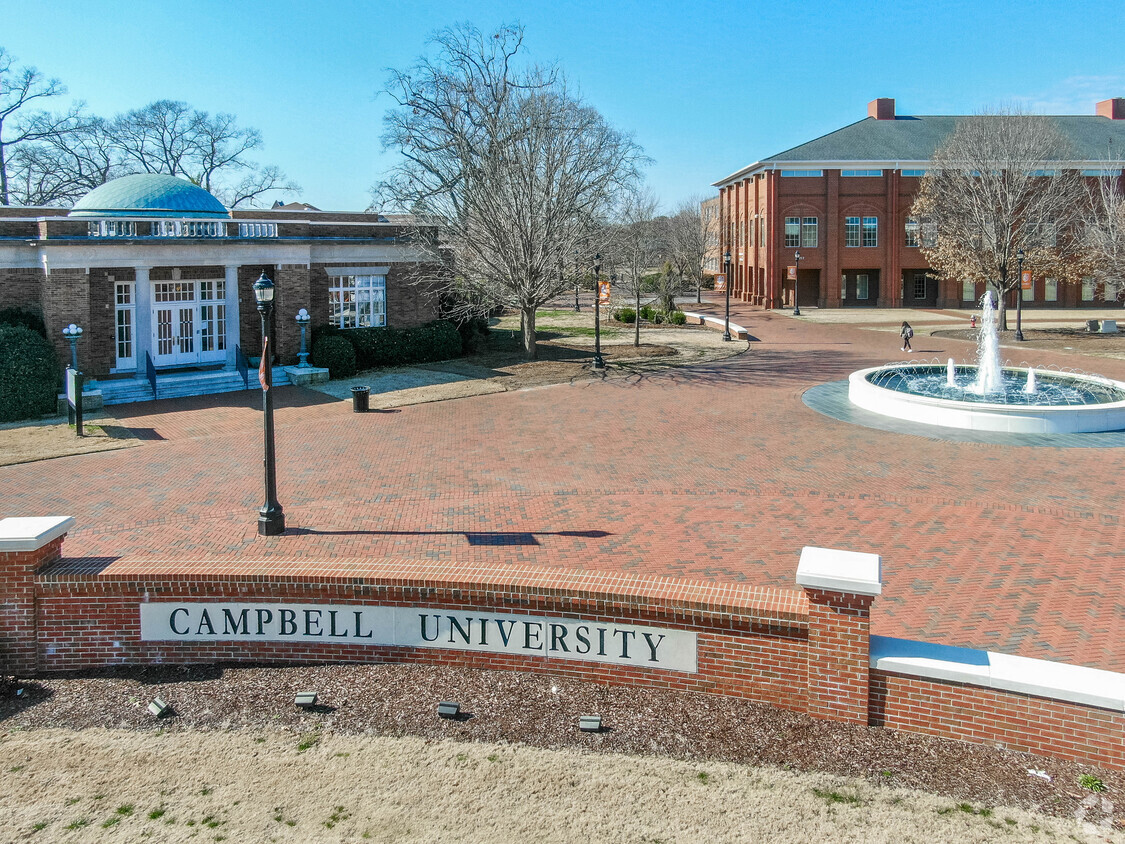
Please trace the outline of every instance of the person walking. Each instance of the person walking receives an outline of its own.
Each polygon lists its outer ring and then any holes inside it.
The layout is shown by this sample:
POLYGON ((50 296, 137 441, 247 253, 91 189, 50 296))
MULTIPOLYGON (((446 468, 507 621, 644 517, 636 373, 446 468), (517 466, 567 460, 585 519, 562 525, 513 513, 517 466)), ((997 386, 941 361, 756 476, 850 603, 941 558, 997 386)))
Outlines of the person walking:
POLYGON ((911 339, 913 336, 913 330, 907 321, 903 321, 900 331, 900 337, 902 338, 903 344, 901 351, 912 351, 911 344, 911 339))

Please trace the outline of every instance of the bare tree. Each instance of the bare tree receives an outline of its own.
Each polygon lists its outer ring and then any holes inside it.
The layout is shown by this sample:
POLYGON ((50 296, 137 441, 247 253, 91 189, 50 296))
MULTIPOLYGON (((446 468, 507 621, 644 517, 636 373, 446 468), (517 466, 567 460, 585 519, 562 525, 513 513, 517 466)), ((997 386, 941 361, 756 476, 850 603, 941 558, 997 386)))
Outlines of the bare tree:
POLYGON ((663 295, 665 310, 674 310, 674 296, 679 295, 695 282, 698 303, 701 299, 703 272, 708 251, 717 243, 718 232, 717 217, 703 214, 702 200, 695 196, 682 202, 671 216, 664 219, 666 230, 665 239, 669 258, 675 271, 675 285, 663 295))
POLYGON ((66 94, 66 89, 58 79, 46 78, 34 67, 15 68, 15 59, 4 48, 0 46, 0 205, 10 205, 8 157, 22 145, 35 142, 49 136, 59 130, 54 121, 43 119, 33 119, 24 110, 33 102, 66 94))
POLYGON ((416 214, 421 228, 438 229, 442 248, 433 256, 442 266, 436 274, 422 267, 420 280, 445 286, 448 300, 467 313, 501 305, 520 309, 523 325, 523 347, 528 359, 536 356, 535 310, 569 286, 560 270, 598 219, 604 217, 620 190, 636 180, 642 152, 630 137, 612 128, 596 110, 578 100, 554 68, 516 68, 516 58, 524 38, 521 27, 506 27, 488 37, 467 24, 435 34, 436 58, 424 57, 410 70, 392 71, 386 90, 398 105, 385 116, 384 146, 401 152, 402 160, 372 191, 374 200, 416 214))
MULTIPOLYGON (((9 185, 12 197, 21 204, 32 206, 68 206, 91 190, 109 180, 129 173, 123 167, 106 131, 104 119, 86 115, 80 108, 71 113, 65 121, 57 123, 57 131, 46 133, 38 141, 20 146, 11 157, 9 185)), ((43 114, 38 119, 54 121, 55 117, 43 114)))
POLYGON ((1006 296, 1021 285, 1016 269, 1018 249, 1024 250, 1025 264, 1040 273, 1065 280, 1072 278, 1079 243, 1073 232, 1085 196, 1078 172, 1060 168, 1072 157, 1067 140, 1051 118, 1009 112, 964 118, 934 155, 911 211, 923 221, 923 228, 933 239, 923 241, 922 252, 933 267, 950 277, 986 282, 998 295, 1001 327, 1006 328, 1006 296))
POLYGON ((640 346, 641 300, 646 270, 660 261, 660 233, 656 213, 659 203, 648 189, 638 188, 626 194, 613 225, 607 228, 604 251, 608 264, 617 270, 617 283, 634 301, 637 316, 634 325, 634 346, 640 346))
POLYGON ((1108 300, 1111 290, 1117 298, 1125 294, 1125 192, 1120 175, 1107 175, 1098 180, 1097 185, 1090 188, 1089 209, 1083 230, 1082 248, 1095 279, 1103 284, 1103 294, 1108 300))

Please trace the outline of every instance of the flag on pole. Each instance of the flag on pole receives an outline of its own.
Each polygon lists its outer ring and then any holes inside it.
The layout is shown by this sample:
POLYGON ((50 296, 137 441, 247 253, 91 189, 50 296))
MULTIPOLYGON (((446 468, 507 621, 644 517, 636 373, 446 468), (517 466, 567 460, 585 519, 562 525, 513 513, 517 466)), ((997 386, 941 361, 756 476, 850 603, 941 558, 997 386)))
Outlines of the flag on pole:
POLYGON ((259 367, 258 374, 259 380, 262 387, 263 391, 268 391, 269 385, 267 376, 268 354, 268 337, 263 338, 263 346, 261 360, 259 367))

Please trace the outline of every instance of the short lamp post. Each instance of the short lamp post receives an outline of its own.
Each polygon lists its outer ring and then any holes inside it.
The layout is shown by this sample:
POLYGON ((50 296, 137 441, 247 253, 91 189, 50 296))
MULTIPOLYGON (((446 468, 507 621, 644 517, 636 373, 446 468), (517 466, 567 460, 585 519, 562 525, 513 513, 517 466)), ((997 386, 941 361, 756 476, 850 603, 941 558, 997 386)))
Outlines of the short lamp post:
POLYGON ((1022 315, 1023 285, 1023 272, 1022 268, 1025 256, 1022 247, 1017 252, 1017 256, 1018 274, 1019 282, 1017 298, 1017 320, 1015 339, 1019 341, 1023 341, 1024 337, 1022 333, 1022 323, 1021 319, 1022 315))
POLYGON ((800 316, 798 291, 799 287, 799 264, 801 256, 798 250, 794 254, 795 267, 794 268, 794 301, 793 316, 800 316))
POLYGON ((600 289, 599 282, 601 265, 600 264, 601 258, 600 253, 595 255, 594 274, 595 296, 595 353, 593 366, 595 370, 601 370, 605 368, 604 360, 602 357, 600 343, 600 289))
POLYGON ((72 355, 71 368, 78 371, 77 352, 77 344, 83 332, 82 328, 72 323, 62 329, 62 333, 64 337, 69 343, 72 355))
POLYGON ((273 351, 270 347, 270 320, 273 309, 275 290, 274 284, 263 272, 253 286, 254 295, 261 318, 261 328, 263 340, 262 355, 259 370, 259 378, 263 391, 265 492, 266 500, 259 512, 258 533, 264 536, 280 535, 286 530, 282 506, 277 502, 272 392, 272 368, 269 363, 273 351))
POLYGON ((579 252, 576 248, 574 252, 575 284, 575 299, 574 308, 575 312, 580 312, 579 294, 580 290, 579 261, 579 252))
POLYGON ((299 368, 309 368, 306 336, 307 328, 311 320, 311 316, 306 309, 301 308, 295 318, 300 328, 301 336, 301 340, 299 356, 299 368))
POLYGON ((732 337, 730 333, 729 323, 731 275, 731 253, 729 249, 724 253, 725 277, 724 287, 725 297, 725 312, 724 331, 722 337, 722 341, 731 341, 732 337))

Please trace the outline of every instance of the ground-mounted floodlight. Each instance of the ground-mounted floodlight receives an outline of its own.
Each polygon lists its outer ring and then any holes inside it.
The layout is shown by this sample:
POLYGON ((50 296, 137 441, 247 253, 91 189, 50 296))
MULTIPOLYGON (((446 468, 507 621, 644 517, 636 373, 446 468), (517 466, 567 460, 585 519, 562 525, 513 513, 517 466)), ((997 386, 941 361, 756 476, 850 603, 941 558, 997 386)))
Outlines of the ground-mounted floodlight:
POLYGON ((169 705, 160 697, 155 697, 148 705, 148 711, 155 717, 159 719, 164 717, 169 713, 170 709, 169 705))
POLYGON ((599 715, 582 715, 579 720, 579 727, 580 731, 594 733, 602 731, 602 717, 599 715))
POLYGON ((316 692, 312 691, 304 691, 297 694, 294 701, 295 705, 302 708, 309 708, 315 706, 318 700, 318 696, 316 692))
POLYGON ((460 716, 460 706, 459 702, 445 701, 439 703, 437 711, 440 718, 453 720, 460 716))

